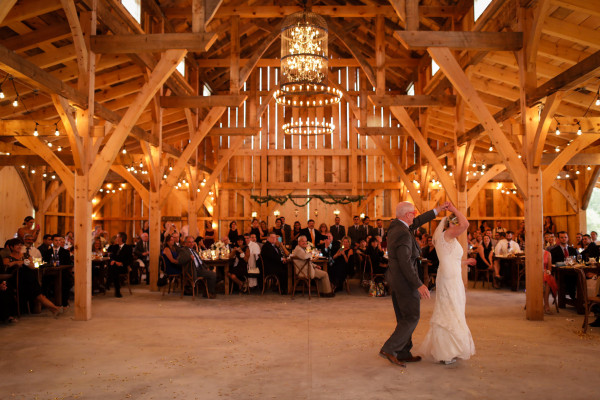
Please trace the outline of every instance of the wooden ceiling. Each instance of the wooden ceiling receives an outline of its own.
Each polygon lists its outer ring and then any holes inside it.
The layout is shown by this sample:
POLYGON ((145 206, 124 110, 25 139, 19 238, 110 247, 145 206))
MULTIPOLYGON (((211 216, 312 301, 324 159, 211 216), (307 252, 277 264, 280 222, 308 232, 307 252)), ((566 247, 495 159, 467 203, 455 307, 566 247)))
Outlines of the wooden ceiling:
MULTIPOLYGON (((385 44, 385 87, 389 94, 404 94, 409 84, 415 82, 423 95, 452 95, 452 87, 441 71, 430 78, 431 59, 426 50, 407 50, 394 32, 406 29, 405 24, 395 11, 398 1, 369 0, 344 2, 333 0, 312 1, 312 10, 328 19, 330 33, 329 47, 332 73, 347 66, 360 66, 363 59, 373 68, 376 63, 376 15, 384 14, 385 44)), ((206 32, 218 35, 206 45, 207 51, 190 51, 186 58, 190 78, 186 80, 176 72, 166 83, 167 93, 194 96, 205 83, 215 95, 230 93, 231 20, 239 18, 240 68, 264 49, 257 66, 277 67, 280 50, 279 40, 274 40, 284 17, 302 8, 302 2, 285 0, 277 1, 206 0, 207 19, 206 32)), ((25 68, 31 63, 56 78, 68 89, 77 87, 78 71, 76 45, 61 0, 18 0, 6 16, 0 26, 0 43, 2 50, 26 60, 25 68)), ((537 51, 537 83, 539 87, 573 68, 600 50, 600 3, 586 0, 549 0, 537 51)), ((486 106, 509 133, 513 129, 512 122, 518 121, 519 75, 516 52, 476 49, 459 52, 457 57, 486 106)), ((147 70, 157 63, 159 53, 113 54, 105 48, 96 65, 95 93, 97 125, 116 124, 147 80, 147 70)), ((53 90, 46 79, 37 80, 0 60, 0 77, 5 98, 0 101, 0 119, 40 123, 40 131, 50 132, 44 139, 65 150, 70 147, 66 136, 55 137, 51 134, 60 119, 50 95, 53 90), (18 94, 18 107, 11 104, 18 94), (15 79, 4 80, 10 73, 15 79)), ((192 0, 142 0, 143 20, 141 26, 114 0, 98 0, 98 35, 193 32, 192 0)), ((419 4, 419 31, 471 30, 485 32, 518 32, 515 1, 494 0, 478 21, 471 22, 472 2, 467 0, 421 0, 419 4)), ((586 132, 599 132, 600 107, 595 105, 600 79, 600 72, 568 88, 549 128, 552 133, 560 122, 561 135, 548 135, 545 144, 547 152, 563 148, 575 139, 578 125, 586 132)), ((438 156, 455 148, 455 111, 453 107, 436 107, 428 110, 427 133, 429 138, 440 140, 438 156)), ((188 123, 183 108, 165 108, 163 116, 163 150, 176 157, 187 143, 188 123)), ((478 138, 476 150, 484 160, 490 143, 474 113, 467 107, 465 115, 465 133, 456 138, 458 144, 478 138)), ((126 143, 129 152, 140 152, 139 139, 158 145, 158 136, 152 132, 151 104, 141 116, 126 143)), ((14 155, 33 154, 17 143, 13 131, 5 130, 0 135, 0 151, 14 155)), ((78 13, 90 10, 94 0, 82 0, 74 2, 78 13)), ((513 145, 518 149, 520 134, 512 131, 513 145)), ((414 110, 410 115, 417 121, 420 113, 414 110)), ((198 109, 202 119, 207 110, 198 109)))

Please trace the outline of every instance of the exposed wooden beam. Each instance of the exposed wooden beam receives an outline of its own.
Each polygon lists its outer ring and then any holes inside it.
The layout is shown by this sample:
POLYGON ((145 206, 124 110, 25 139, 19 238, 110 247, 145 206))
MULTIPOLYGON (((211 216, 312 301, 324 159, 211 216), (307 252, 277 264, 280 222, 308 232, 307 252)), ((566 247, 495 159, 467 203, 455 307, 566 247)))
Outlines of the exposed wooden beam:
MULTIPOLYGON (((261 44, 256 49, 245 66, 241 68, 239 74, 239 78, 241 83, 246 82, 252 71, 255 67, 258 61, 264 54, 281 33, 281 26, 277 25, 269 35, 261 41, 261 44)), ((239 62, 239 52, 238 54, 238 64, 239 62)), ((242 87, 242 84, 239 85, 242 87)))
POLYGON ((248 95, 214 95, 210 96, 160 96, 160 106, 164 108, 209 108, 218 106, 223 107, 240 107, 246 99, 248 95))
POLYGON ((234 128, 213 128, 209 131, 208 136, 247 136, 249 137, 257 135, 260 131, 259 128, 249 127, 241 127, 237 128, 233 127, 234 128))
POLYGON ((537 127, 534 140, 531 147, 532 154, 528 156, 532 158, 532 167, 540 167, 541 159, 549 128, 557 108, 560 104, 563 96, 562 92, 557 92, 547 97, 546 102, 542 111, 537 127))
POLYGON ((362 135, 375 136, 395 136, 408 135, 406 129, 399 127, 357 127, 356 129, 358 133, 362 135))
POLYGON ((480 98, 464 72, 448 48, 430 48, 428 51, 432 57, 440 67, 467 104, 479 119, 487 132, 495 147, 503 157, 503 161, 507 166, 514 181, 523 194, 526 194, 527 188, 525 183, 526 169, 512 146, 485 104, 480 98))
POLYGON ((413 107, 433 107, 437 106, 442 107, 456 107, 456 96, 452 95, 404 95, 385 95, 381 96, 373 95, 369 95, 368 98, 376 107, 388 107, 392 106, 413 107))
POLYGON ((542 32, 549 35, 568 40, 583 46, 589 46, 597 49, 600 48, 600 31, 553 17, 549 16, 545 19, 542 32))
POLYGON ((423 50, 433 47, 441 47, 453 49, 468 50, 503 51, 516 51, 522 48, 523 44, 523 36, 521 32, 479 32, 439 31, 396 31, 395 36, 408 50, 423 50))
POLYGON ((552 3, 571 10, 595 16, 600 18, 600 3, 587 0, 552 0, 552 3))
POLYGON ((186 50, 168 50, 163 55, 148 79, 148 81, 141 90, 115 129, 111 137, 93 163, 90 172, 91 177, 90 182, 90 195, 93 195, 100 187, 106 175, 124 142, 132 128, 143 111, 156 93, 175 69, 176 67, 186 54, 186 50))
POLYGON ((70 111, 70 107, 67 100, 63 97, 55 95, 51 95, 56 109, 60 117, 69 140, 70 148, 77 173, 80 175, 84 175, 84 165, 83 165, 85 158, 82 137, 78 134, 77 125, 74 117, 70 111))
POLYGON ((506 166, 503 164, 495 164, 482 176, 479 179, 468 191, 467 198, 467 205, 469 208, 475 199, 476 199, 477 195, 484 187, 489 181, 505 170, 506 170, 506 166))
POLYGON ((528 107, 531 106, 542 98, 550 95, 559 90, 567 91, 575 88, 584 82, 597 75, 600 70, 600 51, 597 51, 579 63, 569 68, 560 74, 544 83, 527 96, 528 107))
POLYGON ((22 1, 12 7, 2 22, 2 25, 9 25, 13 23, 22 21, 55 11, 61 8, 60 0, 30 0, 28 1, 22 1))
POLYGON ((1 0, 0 3, 0 24, 3 24, 2 23, 6 17, 17 1, 18 0, 1 0))
MULTIPOLYGON (((416 68, 419 63, 419 59, 415 58, 386 58, 385 63, 386 68, 394 67, 405 68, 416 68)), ((206 58, 196 60, 199 68, 227 68, 230 64, 230 58, 206 58)), ((332 58, 327 61, 330 68, 345 67, 360 67, 360 65, 355 58, 332 58)), ((256 67, 279 67, 281 63, 281 60, 276 58, 261 58, 256 63, 256 67)), ((376 67, 376 59, 372 58, 365 58, 366 63, 372 67, 376 67)), ((240 58, 240 66, 243 67, 248 64, 251 60, 247 58, 240 58)))
POLYGON ((591 178, 587 185, 582 197, 581 206, 581 210, 587 210, 594 188, 600 177, 600 166, 596 166, 592 174, 591 173, 591 178))
POLYGON ((172 49, 183 49, 195 52, 206 52, 219 37, 214 33, 163 33, 161 34, 110 35, 98 35, 92 36, 90 40, 92 51, 99 54, 123 54, 149 52, 160 52, 172 49))
POLYGON ((129 183, 131 184, 138 194, 144 203, 145 204, 149 204, 149 192, 147 188, 143 186, 141 182, 122 165, 112 165, 110 169, 125 179, 129 183))

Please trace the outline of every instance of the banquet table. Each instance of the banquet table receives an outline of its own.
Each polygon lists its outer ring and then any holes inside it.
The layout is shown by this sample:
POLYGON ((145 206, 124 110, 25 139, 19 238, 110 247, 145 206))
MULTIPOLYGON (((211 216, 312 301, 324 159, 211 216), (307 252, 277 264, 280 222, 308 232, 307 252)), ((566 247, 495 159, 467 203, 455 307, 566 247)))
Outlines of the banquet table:
POLYGON ((224 295, 229 295, 229 275, 228 277, 230 259, 202 259, 202 262, 208 266, 208 267, 212 267, 222 269, 224 280, 224 295))
POLYGON ((587 290, 587 286, 583 287, 577 278, 576 294, 575 299, 566 299, 567 289, 565 283, 567 277, 572 276, 576 277, 577 271, 578 269, 582 269, 586 274, 590 272, 596 274, 600 273, 600 268, 597 264, 593 266, 586 266, 577 264, 573 266, 553 266, 553 270, 556 277, 558 292, 557 299, 559 308, 564 308, 568 305, 573 305, 576 309, 578 314, 584 314, 585 310, 585 307, 582 294, 583 290, 587 290))
POLYGON ((508 256, 500 256, 494 255, 493 260, 500 260, 500 270, 503 277, 503 281, 510 280, 510 286, 512 291, 517 291, 517 289, 519 278, 519 272, 521 268, 525 268, 525 255, 522 253, 514 255, 508 256))
POLYGON ((63 306, 62 301, 62 271, 66 269, 73 269, 73 265, 66 265, 52 266, 49 264, 42 264, 38 269, 38 276, 41 283, 43 276, 54 276, 54 298, 53 303, 58 306, 63 306))

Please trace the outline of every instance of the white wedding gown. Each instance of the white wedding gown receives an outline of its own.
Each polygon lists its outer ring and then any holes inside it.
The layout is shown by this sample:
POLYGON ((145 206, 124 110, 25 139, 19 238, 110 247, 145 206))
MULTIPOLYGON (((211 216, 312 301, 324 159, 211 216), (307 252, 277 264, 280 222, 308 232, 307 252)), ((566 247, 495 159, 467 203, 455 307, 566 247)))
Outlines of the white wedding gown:
POLYGON ((451 361, 456 358, 461 359, 468 359, 475 354, 475 346, 465 318, 465 307, 466 299, 465 290, 461 274, 461 261, 463 250, 456 238, 449 241, 445 240, 443 228, 445 221, 445 217, 436 230, 433 237, 435 247, 439 260, 439 267, 436 282, 436 301, 430 323, 430 328, 423 343, 419 349, 418 354, 422 354, 424 358, 436 361, 451 361))

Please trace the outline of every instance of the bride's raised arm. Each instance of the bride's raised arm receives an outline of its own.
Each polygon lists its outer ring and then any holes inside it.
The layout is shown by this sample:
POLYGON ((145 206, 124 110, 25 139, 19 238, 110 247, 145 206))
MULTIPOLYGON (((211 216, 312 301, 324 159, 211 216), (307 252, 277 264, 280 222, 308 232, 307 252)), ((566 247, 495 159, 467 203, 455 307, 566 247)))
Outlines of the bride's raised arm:
POLYGON ((444 235, 446 240, 448 241, 457 237, 468 229, 469 225, 469 222, 465 216, 452 204, 450 204, 447 210, 455 214, 457 218, 457 222, 449 221, 449 227, 445 230, 444 235))

